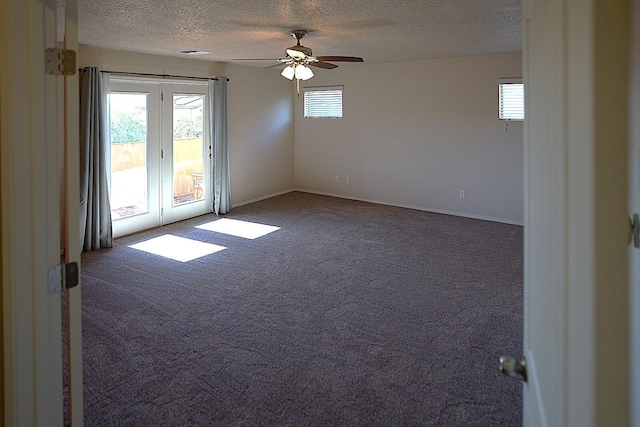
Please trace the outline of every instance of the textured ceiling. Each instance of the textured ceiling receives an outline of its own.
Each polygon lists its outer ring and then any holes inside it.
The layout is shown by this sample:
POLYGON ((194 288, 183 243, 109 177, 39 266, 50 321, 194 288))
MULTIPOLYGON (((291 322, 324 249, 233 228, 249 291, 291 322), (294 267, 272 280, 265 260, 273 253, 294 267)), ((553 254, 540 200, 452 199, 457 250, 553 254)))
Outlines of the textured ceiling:
MULTIPOLYGON (((289 33, 292 29, 306 29, 310 32, 302 41, 303 45, 310 47, 315 55, 341 55, 362 56, 366 64, 521 51, 521 0, 255 0, 79 0, 79 43, 104 48, 176 56, 183 56, 176 51, 187 49, 211 51, 208 55, 188 57, 229 63, 233 58, 281 58, 285 48, 296 43, 289 33)), ((268 66, 268 62, 246 62, 247 65, 268 66)))

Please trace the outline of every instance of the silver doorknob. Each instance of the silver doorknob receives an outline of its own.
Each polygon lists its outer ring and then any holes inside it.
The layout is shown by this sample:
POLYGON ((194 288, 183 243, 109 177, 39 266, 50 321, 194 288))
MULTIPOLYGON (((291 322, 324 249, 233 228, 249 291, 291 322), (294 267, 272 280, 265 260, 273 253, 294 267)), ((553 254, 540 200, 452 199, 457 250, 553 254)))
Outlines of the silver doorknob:
POLYGON ((521 375, 524 381, 527 382, 527 378, 526 359, 522 358, 519 362, 509 356, 501 356, 499 359, 499 369, 506 375, 510 377, 514 377, 517 375, 521 375))

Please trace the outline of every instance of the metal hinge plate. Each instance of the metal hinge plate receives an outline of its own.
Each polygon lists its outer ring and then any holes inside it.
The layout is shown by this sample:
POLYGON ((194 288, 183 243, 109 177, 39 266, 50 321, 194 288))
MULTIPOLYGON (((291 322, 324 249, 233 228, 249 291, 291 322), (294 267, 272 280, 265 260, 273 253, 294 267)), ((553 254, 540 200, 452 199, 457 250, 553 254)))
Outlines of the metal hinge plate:
POLYGON ((62 264, 51 267, 48 272, 48 289, 50 293, 58 293, 64 288, 68 289, 77 286, 79 282, 79 271, 77 262, 71 262, 73 263, 62 264))
POLYGON ((630 235, 630 244, 633 244, 635 248, 640 248, 640 219, 639 214, 634 214, 632 218, 630 218, 630 228, 631 226, 630 235))
POLYGON ((55 48, 48 48, 45 52, 45 65, 46 73, 50 75, 74 75, 76 72, 76 52, 72 50, 68 50, 55 48))

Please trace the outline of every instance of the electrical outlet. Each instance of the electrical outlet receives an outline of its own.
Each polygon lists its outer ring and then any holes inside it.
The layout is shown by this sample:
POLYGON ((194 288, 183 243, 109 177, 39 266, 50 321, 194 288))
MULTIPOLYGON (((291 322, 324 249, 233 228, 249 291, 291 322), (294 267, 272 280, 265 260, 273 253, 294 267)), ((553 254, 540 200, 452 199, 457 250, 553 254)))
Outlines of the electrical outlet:
POLYGON ((465 192, 465 190, 461 189, 459 191, 459 197, 460 199, 464 199, 466 195, 465 192))
POLYGON ((347 176, 345 179, 345 183, 348 184, 350 184, 350 177, 347 176))
POLYGON ((336 183, 340 182, 340 178, 339 175, 336 175, 335 177, 335 181, 336 183))

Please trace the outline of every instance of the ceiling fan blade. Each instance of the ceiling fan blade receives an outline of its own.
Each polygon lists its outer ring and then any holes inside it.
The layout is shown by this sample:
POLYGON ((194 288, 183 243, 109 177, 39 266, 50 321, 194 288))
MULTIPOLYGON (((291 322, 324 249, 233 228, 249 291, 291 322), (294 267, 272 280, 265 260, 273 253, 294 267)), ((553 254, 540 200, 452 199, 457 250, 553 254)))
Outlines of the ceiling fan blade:
POLYGON ((316 61, 318 62, 309 62, 308 65, 320 68, 329 69, 333 69, 339 67, 336 65, 321 61, 316 61))
POLYGON ((279 59, 267 58, 253 58, 255 59, 247 58, 243 58, 241 59, 232 59, 232 61, 279 61, 279 59))
POLYGON ((317 56, 316 58, 321 61, 344 62, 363 62, 363 58, 350 56, 317 56))

